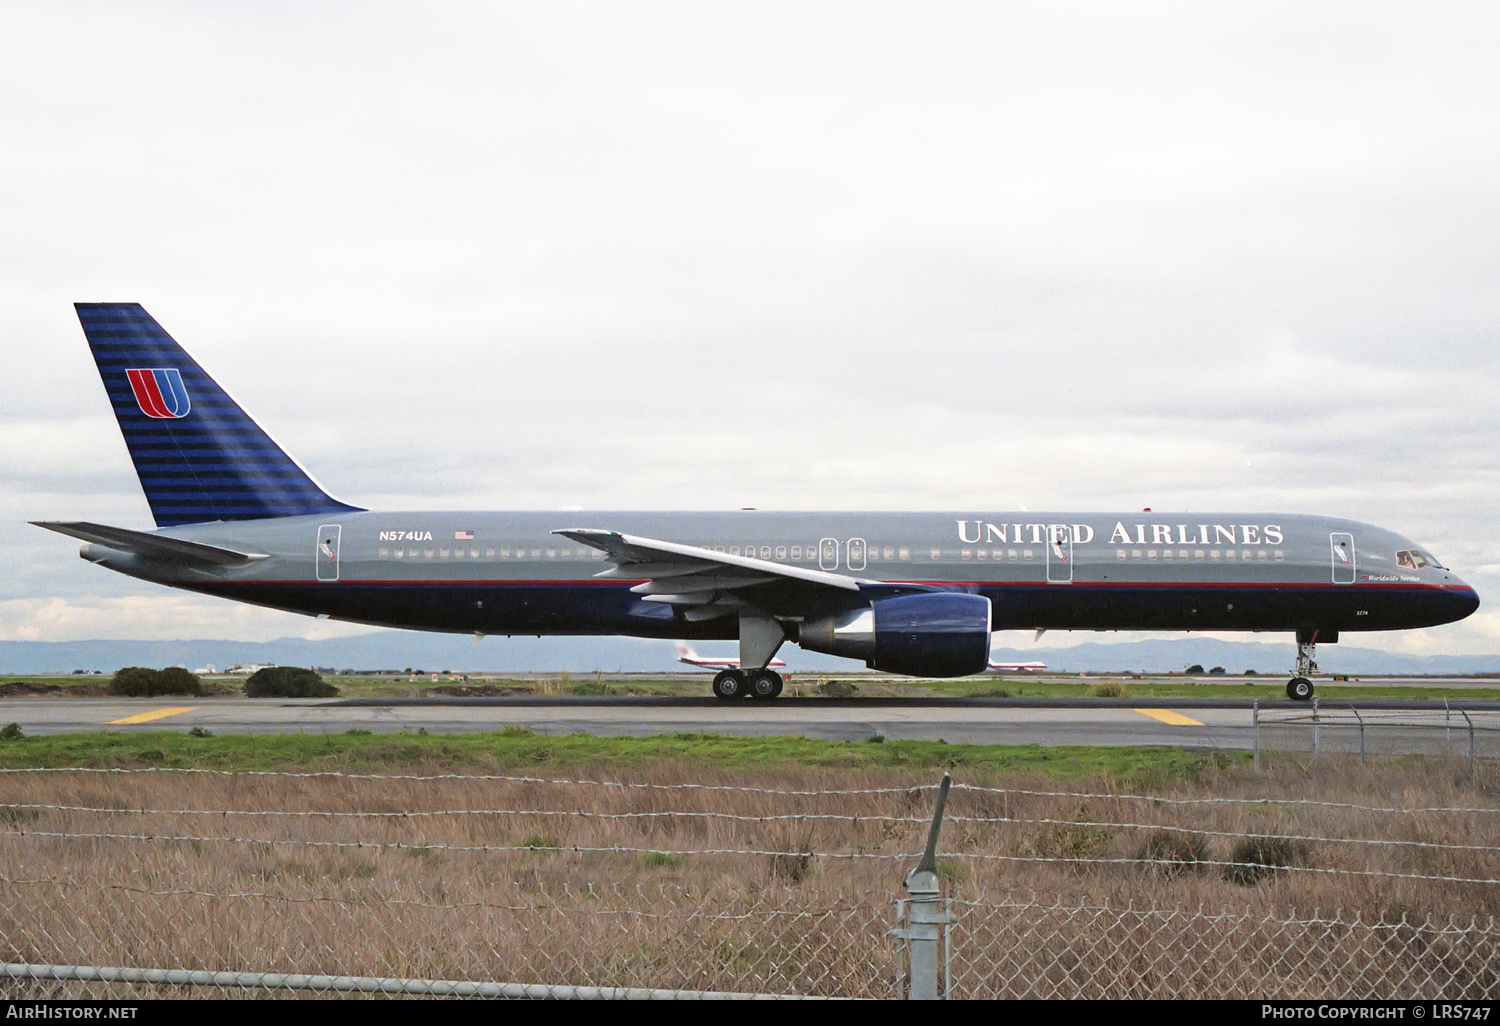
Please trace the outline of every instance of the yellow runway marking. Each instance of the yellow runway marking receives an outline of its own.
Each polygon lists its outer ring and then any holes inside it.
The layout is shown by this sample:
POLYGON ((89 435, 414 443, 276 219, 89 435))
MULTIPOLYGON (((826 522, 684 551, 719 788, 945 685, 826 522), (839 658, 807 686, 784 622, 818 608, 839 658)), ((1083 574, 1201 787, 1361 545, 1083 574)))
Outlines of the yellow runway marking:
POLYGON ((1203 726, 1201 722, 1169 710, 1159 709, 1138 709, 1133 710, 1167 724, 1174 725, 1203 726))
POLYGON ((136 714, 109 722, 110 725, 125 724, 138 724, 184 713, 194 710, 198 707, 169 707, 136 714))

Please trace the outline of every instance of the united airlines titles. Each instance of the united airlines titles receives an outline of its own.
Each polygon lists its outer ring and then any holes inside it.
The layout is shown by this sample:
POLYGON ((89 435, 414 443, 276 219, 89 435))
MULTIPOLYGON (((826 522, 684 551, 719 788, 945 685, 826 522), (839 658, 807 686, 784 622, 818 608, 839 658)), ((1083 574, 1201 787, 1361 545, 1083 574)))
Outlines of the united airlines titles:
MULTIPOLYGON (((1130 523, 1117 521, 1108 539, 1110 544, 1159 545, 1249 546, 1282 545, 1285 539, 1280 524, 1212 523, 1130 523)), ((959 539, 963 544, 1037 544, 1070 541, 1074 544, 1088 544, 1095 539, 1095 527, 1086 523, 1066 524, 1031 522, 999 523, 976 519, 956 521, 959 539)))

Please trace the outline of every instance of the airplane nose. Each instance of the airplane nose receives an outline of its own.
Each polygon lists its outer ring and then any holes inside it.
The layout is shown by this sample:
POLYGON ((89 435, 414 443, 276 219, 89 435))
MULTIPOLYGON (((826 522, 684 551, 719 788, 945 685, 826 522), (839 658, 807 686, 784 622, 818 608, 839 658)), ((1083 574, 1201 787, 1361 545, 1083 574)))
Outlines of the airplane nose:
POLYGON ((1446 604, 1448 605, 1452 621, 1460 620, 1474 613, 1480 605, 1480 601, 1476 591, 1469 585, 1455 578, 1453 582, 1445 591, 1446 604))

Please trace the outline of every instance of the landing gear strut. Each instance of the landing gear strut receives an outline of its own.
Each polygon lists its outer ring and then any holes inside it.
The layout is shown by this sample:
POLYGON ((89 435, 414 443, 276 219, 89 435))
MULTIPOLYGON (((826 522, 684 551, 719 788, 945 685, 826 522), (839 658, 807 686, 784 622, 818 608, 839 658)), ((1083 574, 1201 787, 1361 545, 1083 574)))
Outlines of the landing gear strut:
MULTIPOLYGON (((1296 635, 1298 651, 1296 673, 1287 684, 1286 691, 1288 698, 1297 701, 1306 701, 1311 699, 1315 688, 1309 676, 1316 668, 1315 657, 1315 647, 1319 632, 1315 630, 1298 630, 1296 635)), ((1336 641, 1338 636, 1335 632, 1329 640, 1336 641)))
POLYGON ((782 693, 784 684, 781 676, 767 667, 786 638, 785 630, 781 623, 773 618, 747 610, 741 613, 739 619, 740 649, 739 668, 725 669, 715 676, 712 687, 715 698, 726 700, 747 697, 763 700, 772 700, 782 693))

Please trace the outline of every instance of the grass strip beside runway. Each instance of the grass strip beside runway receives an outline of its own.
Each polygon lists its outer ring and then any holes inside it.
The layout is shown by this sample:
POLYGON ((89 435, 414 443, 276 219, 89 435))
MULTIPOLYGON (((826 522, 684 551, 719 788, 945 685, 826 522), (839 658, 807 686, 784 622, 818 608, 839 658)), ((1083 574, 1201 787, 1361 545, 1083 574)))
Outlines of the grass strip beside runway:
POLYGON ((170 767, 227 770, 328 770, 370 772, 482 772, 550 767, 631 766, 668 762, 748 770, 790 765, 853 768, 898 767, 1032 772, 1063 779, 1105 775, 1122 783, 1178 780, 1247 760, 1249 756, 1194 753, 1165 748, 1122 748, 1082 746, 988 746, 874 737, 858 741, 828 741, 794 737, 731 737, 701 732, 644 737, 599 737, 582 734, 551 736, 515 728, 497 732, 456 735, 377 733, 193 736, 183 732, 61 734, 0 741, 0 768, 69 767, 112 768, 170 767))

